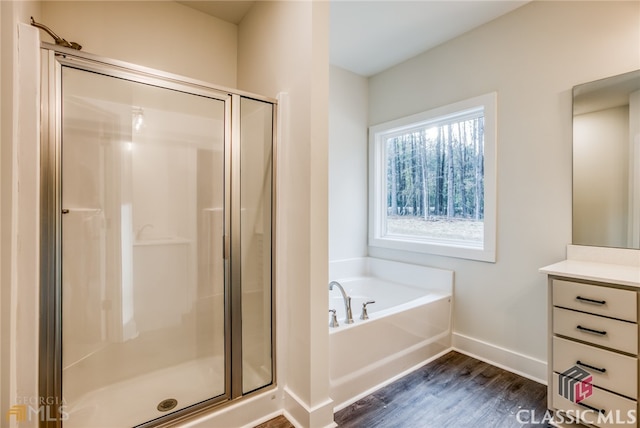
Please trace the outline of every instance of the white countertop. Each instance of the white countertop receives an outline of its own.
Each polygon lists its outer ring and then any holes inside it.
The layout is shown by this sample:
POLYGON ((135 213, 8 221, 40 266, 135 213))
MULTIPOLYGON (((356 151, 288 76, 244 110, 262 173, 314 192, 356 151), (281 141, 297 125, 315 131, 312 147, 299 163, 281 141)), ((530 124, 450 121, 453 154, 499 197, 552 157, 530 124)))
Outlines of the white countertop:
POLYGON ((541 267, 540 272, 548 274, 570 278, 587 280, 617 284, 640 288, 640 266, 626 265, 579 260, 565 260, 542 268, 541 267))

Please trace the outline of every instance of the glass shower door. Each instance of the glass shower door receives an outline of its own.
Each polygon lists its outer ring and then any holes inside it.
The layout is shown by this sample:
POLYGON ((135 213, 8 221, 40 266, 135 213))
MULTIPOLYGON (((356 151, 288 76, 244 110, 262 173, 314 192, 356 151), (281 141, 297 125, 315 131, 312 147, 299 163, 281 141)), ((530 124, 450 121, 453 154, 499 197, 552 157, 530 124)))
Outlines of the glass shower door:
POLYGON ((272 253, 273 145, 273 104, 243 97, 240 101, 240 171, 239 176, 240 202, 242 317, 242 392, 247 393, 270 384, 273 380, 272 291, 272 253))
POLYGON ((225 208, 225 139, 227 99, 175 90, 64 66, 62 70, 62 135, 61 142, 62 274, 62 357, 63 395, 69 416, 63 427, 135 426, 216 397, 226 398, 228 391, 225 297, 226 286, 223 238, 226 233, 225 208))

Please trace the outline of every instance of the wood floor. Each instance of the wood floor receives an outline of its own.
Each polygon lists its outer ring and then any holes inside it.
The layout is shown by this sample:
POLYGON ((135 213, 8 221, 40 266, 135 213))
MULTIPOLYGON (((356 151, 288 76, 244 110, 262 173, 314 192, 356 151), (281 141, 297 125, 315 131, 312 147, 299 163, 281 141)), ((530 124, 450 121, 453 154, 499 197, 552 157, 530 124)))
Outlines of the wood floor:
MULTIPOLYGON (((345 408, 335 414, 335 422, 342 428, 484 428, 547 427, 547 424, 519 423, 517 416, 520 410, 520 421, 529 421, 533 411, 537 420, 541 420, 546 410, 546 386, 453 351, 345 408)), ((258 426, 261 428, 288 428, 293 427, 283 416, 258 426)))
POLYGON ((279 416, 259 425, 254 428, 296 428, 283 416, 279 416))

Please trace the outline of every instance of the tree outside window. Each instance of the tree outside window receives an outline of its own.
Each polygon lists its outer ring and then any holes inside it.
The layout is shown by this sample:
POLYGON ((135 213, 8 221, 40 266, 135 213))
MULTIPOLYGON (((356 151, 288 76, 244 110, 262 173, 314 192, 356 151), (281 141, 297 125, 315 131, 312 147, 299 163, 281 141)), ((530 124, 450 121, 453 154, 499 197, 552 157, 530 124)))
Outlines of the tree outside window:
POLYGON ((402 249, 490 261, 495 261, 495 94, 491 94, 373 127, 370 131, 373 163, 370 245, 402 249))

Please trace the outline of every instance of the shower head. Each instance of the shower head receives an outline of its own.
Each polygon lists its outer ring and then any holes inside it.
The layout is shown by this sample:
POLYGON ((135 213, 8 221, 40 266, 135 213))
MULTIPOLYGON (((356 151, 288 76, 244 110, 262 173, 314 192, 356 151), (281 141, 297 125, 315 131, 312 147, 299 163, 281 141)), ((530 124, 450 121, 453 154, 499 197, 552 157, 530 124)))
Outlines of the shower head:
POLYGON ((31 16, 31 25, 41 29, 47 32, 54 40, 56 44, 64 47, 71 48, 77 50, 81 50, 82 46, 75 42, 69 42, 62 38, 58 36, 50 29, 46 26, 42 24, 38 23, 31 16))

